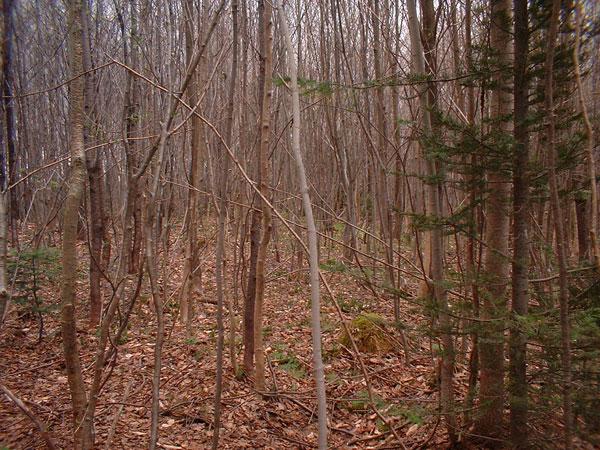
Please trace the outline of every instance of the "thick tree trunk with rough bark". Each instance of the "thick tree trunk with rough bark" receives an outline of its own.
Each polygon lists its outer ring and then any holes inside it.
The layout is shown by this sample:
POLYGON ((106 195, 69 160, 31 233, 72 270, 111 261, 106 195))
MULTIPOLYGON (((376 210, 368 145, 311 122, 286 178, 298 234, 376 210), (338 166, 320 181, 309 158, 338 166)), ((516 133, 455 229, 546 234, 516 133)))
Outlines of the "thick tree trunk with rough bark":
MULTIPOLYGON (((15 0, 2 0, 3 23, 4 27, 3 33, 2 52, 2 69, 3 75, 2 79, 3 105, 5 120, 5 130, 6 160, 8 171, 8 185, 12 185, 16 180, 17 169, 18 162, 16 152, 16 134, 17 128, 15 112, 14 83, 13 64, 14 12, 15 0)), ((20 217, 19 203, 17 201, 17 193, 15 187, 8 192, 8 210, 9 218, 14 240, 15 223, 20 217)))
MULTIPOLYGON (((488 439, 486 444, 491 445, 497 444, 503 435, 504 379, 504 327, 507 310, 507 284, 510 260, 508 256, 508 246, 510 207, 510 181, 502 167, 504 157, 495 155, 489 163, 492 167, 487 178, 488 194, 486 205, 487 218, 485 234, 486 252, 484 256, 484 263, 481 293, 481 318, 486 321, 480 328, 479 340, 480 374, 480 405, 477 413, 475 433, 488 439)), ((502 148, 503 134, 511 132, 511 125, 506 118, 511 112, 512 101, 509 88, 510 84, 506 69, 511 62, 512 42, 510 17, 511 13, 510 0, 490 0, 491 20, 490 43, 494 53, 494 76, 495 88, 492 92, 490 109, 491 119, 495 121, 493 126, 499 138, 497 142, 500 152, 508 150, 502 148)))
POLYGON ((528 43, 529 39, 528 26, 528 9, 527 0, 514 0, 515 31, 514 48, 514 119, 513 196, 513 223, 512 227, 513 241, 512 285, 512 313, 510 333, 509 397, 510 409, 510 426, 511 442, 514 448, 526 448, 528 437, 527 419, 528 415, 528 385, 526 377, 526 354, 527 336, 522 327, 523 321, 528 312, 529 232, 529 133, 526 121, 528 109, 528 43))

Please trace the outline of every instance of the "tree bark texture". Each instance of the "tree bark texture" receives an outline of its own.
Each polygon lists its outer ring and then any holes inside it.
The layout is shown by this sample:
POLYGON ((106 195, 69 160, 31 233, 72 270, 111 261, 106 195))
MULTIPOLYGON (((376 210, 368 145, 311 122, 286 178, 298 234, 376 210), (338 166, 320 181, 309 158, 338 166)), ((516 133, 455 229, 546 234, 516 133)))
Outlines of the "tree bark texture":
POLYGON ((86 170, 84 144, 84 78, 79 75, 83 72, 82 49, 82 0, 69 0, 68 5, 68 21, 69 27, 68 42, 70 75, 73 79, 69 87, 69 145, 71 160, 71 165, 63 214, 61 310, 61 328, 65 363, 72 403, 73 415, 74 449, 90 449, 93 445, 91 433, 82 425, 87 405, 87 400, 79 352, 76 321, 76 288, 78 259, 76 245, 79 207, 82 201, 85 187, 86 170))
POLYGON ((480 374, 480 402, 475 431, 478 435, 491 438, 486 444, 493 446, 503 436, 504 379, 504 326, 507 304, 506 295, 509 270, 508 246, 510 207, 510 181, 502 164, 503 160, 508 157, 504 135, 511 132, 511 125, 506 118, 511 112, 512 102, 509 88, 510 84, 506 70, 511 63, 512 41, 510 19, 511 5, 509 0, 490 0, 491 18, 490 43, 494 53, 494 76, 495 88, 491 94, 490 112, 496 136, 496 155, 492 155, 488 163, 490 168, 487 179, 488 194, 486 202, 487 219, 484 240, 487 246, 484 258, 481 295, 481 318, 487 322, 480 327, 479 342, 480 374))

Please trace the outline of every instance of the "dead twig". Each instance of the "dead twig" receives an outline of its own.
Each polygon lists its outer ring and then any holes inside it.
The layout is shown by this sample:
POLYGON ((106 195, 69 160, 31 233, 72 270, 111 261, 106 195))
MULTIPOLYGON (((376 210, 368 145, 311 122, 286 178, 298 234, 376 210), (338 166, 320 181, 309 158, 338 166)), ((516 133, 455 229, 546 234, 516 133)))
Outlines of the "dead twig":
POLYGON ((126 387, 124 392, 123 399, 118 408, 114 416, 106 441, 105 445, 105 449, 108 450, 111 448, 111 443, 115 433, 117 425, 126 403, 132 386, 135 379, 131 378, 126 387))
POLYGON ((45 424, 41 422, 25 404, 14 394, 4 385, 0 384, 0 389, 10 401, 11 401, 34 423, 38 429, 47 446, 51 450, 58 450, 58 448, 55 444, 49 433, 45 424))

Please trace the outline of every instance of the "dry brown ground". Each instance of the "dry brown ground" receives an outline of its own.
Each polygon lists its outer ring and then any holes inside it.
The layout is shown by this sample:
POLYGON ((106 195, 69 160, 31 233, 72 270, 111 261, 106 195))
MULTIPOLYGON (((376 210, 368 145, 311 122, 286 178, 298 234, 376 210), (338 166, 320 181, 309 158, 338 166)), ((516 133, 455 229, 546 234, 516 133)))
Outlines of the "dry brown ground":
MULTIPOLYGON (((311 370, 308 284, 305 275, 289 277, 284 266, 272 268, 266 294, 266 343, 272 366, 267 379, 274 395, 264 399, 253 390, 251 380, 235 378, 226 353, 222 420, 221 449, 255 449, 313 448, 316 443, 316 405, 311 370)), ((201 303, 193 340, 186 339, 183 327, 172 322, 174 310, 167 310, 167 338, 163 353, 159 447, 166 449, 205 449, 210 445, 215 371, 215 306, 201 303)), ((34 319, 23 320, 17 317, 18 308, 14 308, 0 335, 0 381, 20 397, 48 428, 59 449, 71 447, 71 406, 63 363, 58 310, 45 314, 45 337, 37 343, 37 326, 34 319)), ((415 331, 422 319, 411 304, 403 305, 411 348, 410 363, 406 364, 397 332, 391 331, 395 350, 385 355, 364 355, 381 411, 397 426, 406 448, 445 448, 444 432, 436 413, 438 401, 433 382, 429 340, 415 331)), ((96 448, 143 449, 148 445, 155 320, 148 303, 148 292, 143 292, 142 302, 132 318, 125 342, 120 345, 118 361, 100 396, 96 417, 96 448), (106 448, 109 430, 121 408, 113 439, 106 448)), ((329 412, 331 448, 400 448, 373 413, 360 408, 365 389, 363 378, 354 359, 339 343, 341 327, 333 306, 325 298, 322 312, 329 412)), ((12 450, 44 448, 43 440, 33 424, 5 396, 0 396, 0 445, 12 450)), ((335 273, 327 275, 338 298, 352 309, 345 318, 354 318, 359 308, 380 314, 392 320, 392 300, 377 305, 370 293, 347 274, 335 273)), ((94 335, 82 329, 79 335, 86 377, 90 377, 96 340, 94 335)), ((212 261, 203 276, 203 298, 214 299, 215 291, 212 261)), ((83 328, 86 276, 83 258, 80 281, 80 323, 83 328)), ((58 280, 41 292, 46 301, 58 303, 58 280)), ((174 269, 168 283, 171 292, 181 283, 179 271, 174 269)), ((463 369, 457 371, 458 384, 464 386, 465 374, 463 369)))

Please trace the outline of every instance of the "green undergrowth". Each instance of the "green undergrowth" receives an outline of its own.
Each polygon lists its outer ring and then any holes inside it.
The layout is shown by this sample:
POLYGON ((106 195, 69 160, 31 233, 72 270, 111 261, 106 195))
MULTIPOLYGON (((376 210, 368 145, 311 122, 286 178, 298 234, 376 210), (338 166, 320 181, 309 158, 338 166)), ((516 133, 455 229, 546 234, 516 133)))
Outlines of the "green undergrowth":
MULTIPOLYGON (((373 403, 377 410, 387 417, 391 418, 396 417, 400 417, 412 424, 421 425, 424 421, 423 417, 425 412, 421 407, 407 407, 398 405, 387 401, 377 394, 373 394, 373 403)), ((352 412, 365 412, 371 409, 367 390, 362 390, 357 393, 355 398, 347 404, 347 409, 352 412)), ((377 424, 379 431, 383 432, 388 431, 386 424, 378 418, 377 424)))
POLYGON ((272 354, 272 362, 275 364, 294 378, 301 379, 306 377, 306 371, 298 358, 284 345, 274 345, 274 350, 272 354))

